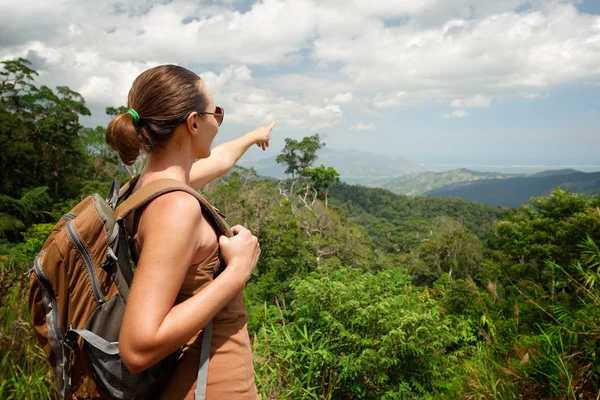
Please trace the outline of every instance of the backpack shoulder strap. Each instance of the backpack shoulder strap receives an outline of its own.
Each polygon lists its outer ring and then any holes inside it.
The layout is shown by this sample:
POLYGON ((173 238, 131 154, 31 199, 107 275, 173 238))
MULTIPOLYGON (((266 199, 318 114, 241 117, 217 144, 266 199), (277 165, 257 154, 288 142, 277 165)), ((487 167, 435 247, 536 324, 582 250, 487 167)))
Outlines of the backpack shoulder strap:
POLYGON ((124 219, 132 212, 148 204, 156 198, 164 194, 175 191, 184 191, 196 197, 209 219, 209 221, 218 235, 232 236, 231 230, 218 211, 198 192, 189 186, 174 179, 161 179, 149 183, 143 186, 138 190, 132 194, 115 209, 115 219, 118 221, 124 219))
POLYGON ((140 175, 139 174, 134 176, 128 181, 121 186, 119 188, 117 197, 117 201, 120 201, 127 198, 131 193, 135 187, 140 177, 140 175))
MULTIPOLYGON (((213 207, 207 200, 191 187, 176 180, 168 179, 161 179, 149 183, 143 186, 138 190, 132 194, 122 203, 115 209, 115 219, 119 221, 123 219, 132 212, 142 207, 163 194, 175 191, 184 191, 194 196, 199 202, 202 208, 209 217, 209 221, 218 235, 222 234, 232 238, 233 234, 229 226, 225 221, 220 212, 213 207)), ((195 400, 205 400, 206 389, 213 321, 211 320, 204 328, 204 333, 201 348, 201 353, 196 386, 194 394, 195 400)), ((124 186, 122 193, 129 191, 135 183, 130 183, 124 186)))

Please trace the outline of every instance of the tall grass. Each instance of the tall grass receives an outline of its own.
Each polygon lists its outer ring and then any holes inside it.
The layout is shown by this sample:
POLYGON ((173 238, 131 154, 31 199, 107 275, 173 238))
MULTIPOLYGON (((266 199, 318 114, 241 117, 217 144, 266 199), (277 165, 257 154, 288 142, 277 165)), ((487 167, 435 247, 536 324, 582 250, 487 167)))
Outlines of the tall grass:
POLYGON ((45 358, 44 353, 33 334, 28 311, 29 278, 26 272, 31 267, 28 262, 29 258, 26 251, 18 247, 10 247, 6 244, 0 244, 0 361, 0 399, 14 400, 30 399, 34 400, 59 399, 55 389, 53 374, 45 358))

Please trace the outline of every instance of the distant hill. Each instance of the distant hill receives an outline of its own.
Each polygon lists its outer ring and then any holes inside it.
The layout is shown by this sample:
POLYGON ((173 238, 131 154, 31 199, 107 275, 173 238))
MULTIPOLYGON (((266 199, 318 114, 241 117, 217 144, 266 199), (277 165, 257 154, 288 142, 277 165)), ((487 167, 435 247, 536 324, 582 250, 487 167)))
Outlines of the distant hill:
POLYGON ((600 172, 587 173, 577 171, 566 173, 566 169, 556 171, 546 171, 530 176, 505 179, 490 179, 450 184, 426 193, 427 196, 446 197, 454 197, 496 206, 517 207, 528 203, 530 197, 550 194, 554 188, 570 189, 574 192, 592 194, 600 192, 600 172))
MULTIPOLYGON (((356 183, 394 177, 412 172, 421 171, 422 167, 416 163, 399 156, 384 156, 372 153, 355 150, 343 150, 324 148, 318 152, 318 158, 313 165, 317 166, 321 164, 335 168, 340 174, 341 179, 349 183, 356 183)), ((276 155, 269 158, 257 161, 241 161, 237 163, 246 168, 254 168, 259 175, 280 178, 285 178, 285 167, 276 163, 276 155)))
POLYGON ((367 186, 384 188, 398 194, 402 194, 414 196, 423 194, 432 190, 457 182, 467 182, 488 179, 504 179, 521 176, 525 176, 522 174, 506 174, 494 172, 478 172, 462 168, 444 172, 431 172, 413 173, 402 176, 381 180, 371 183, 363 183, 367 186))
POLYGON ((393 193, 385 189, 367 187, 360 185, 351 185, 343 183, 332 188, 330 192, 330 201, 334 204, 343 206, 347 211, 351 221, 365 228, 377 243, 382 243, 403 241, 402 237, 408 236, 420 243, 423 237, 418 235, 429 233, 429 225, 422 222, 441 216, 449 216, 462 223, 481 238, 485 237, 486 232, 507 210, 499 207, 495 207, 459 199, 450 199, 406 196, 393 193), (421 230, 426 227, 426 231, 421 230))
POLYGON ((581 172, 570 168, 565 168, 567 169, 554 170, 550 170, 544 171, 530 175, 530 176, 535 177, 555 176, 564 175, 568 175, 581 172))

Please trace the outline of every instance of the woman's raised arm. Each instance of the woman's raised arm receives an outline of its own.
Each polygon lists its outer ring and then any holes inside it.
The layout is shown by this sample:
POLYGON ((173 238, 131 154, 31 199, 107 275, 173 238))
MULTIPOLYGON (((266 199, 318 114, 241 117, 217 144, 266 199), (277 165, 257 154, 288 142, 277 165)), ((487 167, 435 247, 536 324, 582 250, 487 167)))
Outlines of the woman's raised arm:
POLYGON ((229 172, 241 157, 251 146, 255 144, 265 150, 269 145, 270 133, 276 123, 272 122, 268 127, 261 127, 237 139, 222 144, 212 149, 211 154, 208 158, 198 160, 193 164, 190 174, 190 186, 198 190, 211 181, 229 172))

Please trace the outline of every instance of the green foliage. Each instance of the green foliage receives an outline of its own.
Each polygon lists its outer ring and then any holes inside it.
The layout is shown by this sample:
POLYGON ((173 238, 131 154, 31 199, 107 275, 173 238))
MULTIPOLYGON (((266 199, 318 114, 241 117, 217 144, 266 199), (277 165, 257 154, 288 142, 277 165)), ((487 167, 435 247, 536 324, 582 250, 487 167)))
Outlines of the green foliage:
POLYGON ((9 238, 15 240, 18 238, 18 233, 30 226, 32 223, 39 222, 49 221, 54 219, 53 214, 44 210, 49 207, 51 200, 47 193, 47 187, 38 187, 25 193, 20 199, 15 199, 9 196, 0 194, 0 238, 9 238))
MULTIPOLYGON (((291 300, 290 283, 295 276, 302 277, 319 267, 332 268, 343 264, 370 269, 377 268, 376 256, 372 249, 372 244, 364 232, 357 227, 350 225, 343 215, 337 209, 327 208, 317 201, 310 209, 297 197, 289 198, 279 192, 274 184, 268 181, 254 181, 252 171, 239 169, 228 176, 225 183, 205 186, 204 195, 226 215, 230 224, 243 224, 256 234, 261 244, 261 255, 254 274, 246 289, 246 297, 256 310, 262 310, 264 300, 274 305, 275 299, 291 300)), ((251 333, 262 325, 255 319, 255 323, 250 324, 251 333)))
POLYGON ((124 106, 114 107, 111 106, 106 108, 105 111, 106 114, 113 117, 127 112, 128 108, 124 106))
POLYGON ((494 356, 492 346, 486 343, 478 343, 471 358, 466 361, 462 368, 464 380, 465 388, 463 392, 464 398, 476 400, 489 400, 487 399, 500 400, 519 399, 518 387, 515 381, 518 377, 514 371, 503 366, 501 362, 498 362, 494 356))
POLYGON ((276 159, 277 163, 287 165, 285 173, 292 175, 292 179, 298 176, 304 176, 306 169, 310 167, 317 157, 316 152, 326 144, 322 143, 319 134, 316 134, 311 136, 305 137, 300 141, 289 138, 285 138, 285 145, 281 152, 276 159))
MULTIPOLYGON (((241 168, 204 188, 204 193, 228 218, 230 225, 243 224, 258 236, 263 254, 243 294, 249 311, 248 327, 254 342, 257 385, 264 399, 460 399, 595 399, 600 389, 600 194, 588 197, 557 189, 550 195, 531 199, 531 205, 512 211, 456 199, 405 197, 384 190, 338 184, 338 172, 327 166, 311 167, 322 144, 318 134, 297 141, 289 139, 277 162, 287 164, 288 181, 259 180, 254 171, 241 168)), ((0 399, 56 399, 52 374, 33 335, 27 310, 28 279, 25 273, 59 217, 92 192, 105 196, 113 179, 127 180, 128 173, 105 143, 105 128, 82 128, 78 117, 89 114, 82 96, 66 87, 36 87, 33 82, 37 74, 26 59, 1 62, 0 77, 0 343, 0 399)), ((113 116, 125 111, 125 107, 108 107, 106 113, 113 116)))
POLYGON ((20 107, 19 101, 22 94, 34 92, 38 90, 30 83, 38 73, 29 67, 31 63, 28 59, 19 58, 16 60, 7 60, 0 62, 3 68, 0 72, 1 81, 0 92, 2 96, 0 99, 0 104, 4 107, 10 109, 16 109, 20 107))
POLYGON ((501 249, 508 258, 503 262, 501 279, 510 284, 512 290, 530 301, 522 310, 530 316, 526 319, 531 333, 537 330, 535 323, 547 323, 555 317, 545 309, 563 305, 568 308, 574 306, 577 300, 573 287, 565 287, 556 265, 576 265, 576 261, 581 259, 582 253, 581 243, 589 236, 594 243, 600 240, 600 217, 594 205, 594 199, 587 198, 558 189, 547 198, 532 198, 533 207, 522 207, 510 220, 502 221, 496 226, 496 232, 489 244, 496 249, 501 249))
POLYGON ((600 389, 600 251, 597 243, 589 237, 581 244, 581 259, 568 266, 563 267, 551 262, 550 267, 555 268, 559 274, 559 282, 558 286, 562 292, 570 294, 567 301, 552 306, 551 310, 556 319, 557 324, 550 324, 542 331, 545 341, 547 353, 545 367, 551 371, 541 370, 548 379, 548 385, 552 387, 556 386, 554 392, 559 388, 572 398, 583 388, 592 391, 600 389))
POLYGON ((579 251, 579 244, 589 232, 593 238, 600 238, 600 228, 598 224, 598 217, 590 206, 590 200, 578 195, 558 189, 546 198, 531 198, 533 208, 526 206, 521 208, 511 221, 504 221, 497 226, 497 245, 504 249, 512 256, 513 260, 534 267, 540 273, 546 259, 565 264, 578 257, 579 251))
POLYGON ((53 207, 58 202, 66 202, 80 195, 83 186, 93 181, 107 187, 114 178, 127 178, 120 172, 118 156, 105 144, 105 130, 101 126, 94 129, 81 127, 78 117, 90 114, 81 95, 65 86, 59 86, 54 90, 44 86, 36 87, 33 82, 37 72, 30 68, 30 62, 24 59, 2 61, 0 72, 0 237, 7 237, 17 241, 20 232, 26 229, 33 223, 48 222, 56 219, 56 211, 65 211, 60 207, 53 207))
POLYGON ((88 177, 97 180, 110 181, 118 173, 117 169, 118 161, 115 154, 109 150, 104 140, 104 129, 100 127, 94 129, 82 127, 79 122, 79 116, 91 115, 82 96, 65 86, 58 86, 55 91, 45 86, 37 88, 32 82, 37 73, 29 68, 27 61, 21 59, 16 61, 3 61, 0 76, 0 153, 0 193, 15 197, 19 197, 24 189, 47 186, 52 197, 63 199, 73 196, 88 177))
POLYGON ((329 188, 338 185, 340 182, 339 173, 333 168, 322 165, 313 169, 307 168, 304 173, 308 179, 312 188, 317 194, 322 196, 320 198, 325 200, 326 208, 328 204, 328 196, 329 188))
POLYGON ((535 381, 543 387, 543 391, 546 396, 550 395, 554 395, 560 398, 576 400, 575 392, 572 365, 568 360, 566 355, 567 349, 563 340, 562 334, 557 330, 554 335, 541 330, 543 340, 541 348, 542 352, 540 356, 534 359, 531 368, 533 370, 535 381))
POLYGON ((507 210, 457 199, 444 199, 420 197, 412 197, 395 194, 386 190, 347 185, 343 183, 330 189, 330 198, 332 203, 342 205, 349 216, 351 221, 366 228, 369 234, 380 247, 390 253, 408 253, 414 250, 431 231, 431 225, 432 219, 443 216, 451 217, 465 226, 479 237, 484 238, 495 223, 499 219, 505 214, 507 210))
POLYGON ((474 279, 480 279, 484 247, 480 240, 470 231, 460 223, 448 217, 441 217, 435 219, 430 226, 430 234, 426 237, 415 251, 415 257, 411 258, 410 265, 410 271, 417 278, 417 282, 423 284, 430 284, 444 273, 464 279, 470 276, 474 279))
POLYGON ((373 274, 350 268, 340 268, 330 272, 314 272, 306 278, 295 280, 293 310, 288 314, 291 321, 285 325, 273 325, 264 330, 265 340, 259 343, 258 360, 264 360, 259 370, 268 372, 267 377, 282 376, 282 382, 264 381, 261 389, 271 398, 294 397, 295 393, 309 393, 318 398, 398 398, 401 394, 407 398, 429 394, 449 397, 452 393, 452 372, 457 366, 457 357, 463 352, 455 348, 475 342, 472 325, 464 319, 448 319, 443 316, 440 304, 423 291, 411 285, 409 276, 401 268, 373 274), (307 374, 312 375, 312 379, 307 379, 307 374))
POLYGON ((34 337, 27 308, 29 291, 29 276, 25 272, 31 268, 33 257, 40 249, 43 242, 49 234, 54 224, 32 225, 25 235, 27 242, 15 245, 0 239, 0 308, 0 382, 0 399, 57 399, 58 395, 54 389, 54 378, 46 359, 45 355, 34 337))

